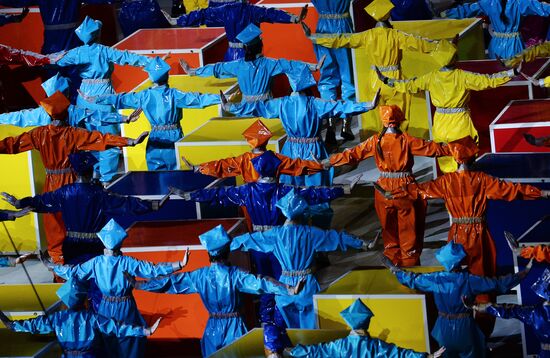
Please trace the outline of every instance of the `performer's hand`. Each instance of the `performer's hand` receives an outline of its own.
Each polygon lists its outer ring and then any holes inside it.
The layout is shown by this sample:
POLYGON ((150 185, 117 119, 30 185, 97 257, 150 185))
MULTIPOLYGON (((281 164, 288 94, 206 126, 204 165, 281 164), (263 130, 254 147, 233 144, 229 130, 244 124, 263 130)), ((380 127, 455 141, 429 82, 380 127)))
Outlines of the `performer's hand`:
POLYGON ((544 80, 539 80, 536 79, 530 76, 529 76, 523 72, 520 71, 519 74, 520 74, 532 84, 536 86, 543 87, 544 87, 544 80), (540 82, 542 81, 542 83, 540 82))
POLYGON ((524 63, 522 60, 517 66, 513 68, 514 74, 516 76, 521 74, 521 75, 525 77, 530 77, 526 75, 522 72, 523 65, 524 63))
POLYGON ((161 320, 162 320, 162 317, 159 317, 152 326, 144 329, 144 335, 147 336, 151 336, 157 329, 159 325, 161 320))
POLYGON ((305 18, 306 18, 308 11, 308 4, 306 4, 301 10, 300 14, 296 22, 297 23, 302 23, 305 18))
POLYGON ((496 58, 496 59, 500 64, 502 67, 506 68, 510 68, 506 63, 501 57, 497 55, 496 58))
POLYGON ((30 207, 26 207, 21 210, 17 211, 7 210, 0 210, 2 212, 8 215, 8 220, 14 220, 18 218, 22 217, 28 214, 32 211, 30 207))
POLYGON ((181 156, 181 159, 187 167, 191 170, 196 173, 199 172, 199 166, 196 166, 191 163, 183 156, 181 156))
POLYGON ((220 90, 220 100, 222 105, 222 109, 226 112, 230 112, 230 109, 231 105, 222 90, 220 90))
POLYGON ((54 267, 56 266, 52 261, 50 256, 45 252, 39 251, 38 255, 39 259, 42 263, 49 271, 53 271, 54 267))
POLYGON ((126 118, 125 123, 131 123, 136 122, 139 118, 144 109, 141 108, 139 108, 135 110, 126 118))
POLYGON ((4 312, 0 310, 0 320, 4 325, 6 328, 13 331, 14 327, 13 326, 13 322, 6 316, 4 312))
POLYGON ((16 21, 14 22, 22 22, 25 17, 27 16, 30 11, 28 7, 25 7, 19 15, 15 15, 16 17, 16 21))
POLYGON ((444 347, 439 348, 439 350, 438 350, 432 354, 430 354, 429 353, 428 358, 437 358, 441 357, 446 350, 446 347, 442 346, 444 347))
POLYGON ((395 198, 393 194, 395 192, 391 192, 387 191, 383 188, 376 182, 373 182, 374 189, 384 196, 387 199, 393 199, 395 198))
POLYGON ((366 251, 370 251, 374 249, 376 246, 381 236, 382 230, 378 230, 377 234, 376 234, 375 238, 369 241, 364 241, 363 244, 362 250, 366 251))
POLYGON ((191 199, 191 193, 182 190, 171 186, 169 186, 169 188, 170 192, 181 197, 185 200, 190 201, 191 199))
POLYGON ((315 64, 310 64, 309 67, 310 71, 315 72, 315 71, 319 71, 322 67, 323 66, 325 61, 326 61, 326 55, 323 55, 319 61, 315 64))
POLYGON ((362 177, 362 174, 360 174, 353 177, 352 177, 350 182, 343 185, 344 193, 344 194, 349 195, 353 189, 355 187, 362 177))
POLYGON ((190 252, 189 247, 187 247, 182 260, 180 263, 180 269, 186 266, 189 260, 189 258, 190 252))
POLYGON ((311 30, 308 25, 303 22, 301 22, 301 25, 305 35, 307 38, 311 38, 312 34, 311 30))
POLYGON ((193 76, 196 75, 196 69, 192 68, 185 60, 181 59, 179 61, 181 67, 189 76, 193 76))
POLYGON ((322 165, 324 170, 329 170, 332 166, 330 162, 330 158, 325 158, 327 159, 323 159, 320 164, 322 165))
POLYGON ((385 256, 386 255, 381 254, 381 263, 387 268, 394 274, 399 271, 401 271, 401 269, 394 264, 390 259, 385 256))
POLYGON ((521 250, 519 247, 518 241, 516 239, 512 234, 506 231, 504 231, 504 235, 507 242, 511 250, 516 256, 519 255, 519 254, 521 250))
POLYGON ((289 295, 293 296, 298 294, 301 292, 305 285, 306 280, 303 278, 298 282, 298 284, 294 286, 290 286, 288 289, 289 295))
MULTIPOLYGON (((380 81, 384 83, 385 84, 390 86, 390 83, 389 78, 383 75, 377 66, 375 66, 375 71, 380 81)), ((391 85, 393 88, 393 83, 391 85)))
POLYGON ((371 103, 371 109, 373 109, 377 107, 379 103, 380 98, 381 88, 378 88, 377 92, 376 92, 374 97, 371 103))
POLYGON ((15 259, 14 262, 15 265, 24 263, 27 260, 32 257, 36 257, 36 254, 32 253, 28 253, 20 256, 15 259))
POLYGON ((2 198, 4 200, 10 204, 11 205, 18 209, 21 209, 21 205, 19 200, 14 196, 6 192, 2 192, 0 195, 2 198))
POLYGON ((162 13, 170 25, 174 26, 177 25, 177 18, 174 18, 168 13, 164 10, 161 10, 162 13))
POLYGON ((541 190, 541 197, 545 199, 550 199, 550 190, 541 190))
POLYGON ((92 103, 96 103, 98 96, 89 96, 85 94, 82 90, 78 89, 77 90, 78 95, 86 101, 92 103))
POLYGON ((148 136, 150 132, 146 131, 140 134, 140 136, 134 139, 130 138, 128 138, 128 146, 134 147, 135 146, 142 143, 148 136))

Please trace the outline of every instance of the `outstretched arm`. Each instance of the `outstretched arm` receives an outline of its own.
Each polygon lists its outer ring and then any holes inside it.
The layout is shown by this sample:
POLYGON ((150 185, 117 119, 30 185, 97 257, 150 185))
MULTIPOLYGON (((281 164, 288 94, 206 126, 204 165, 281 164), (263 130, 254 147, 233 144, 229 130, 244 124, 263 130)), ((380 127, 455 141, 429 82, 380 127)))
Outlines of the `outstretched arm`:
POLYGON ((232 252, 238 250, 244 251, 252 250, 265 253, 273 251, 278 237, 278 229, 274 227, 274 229, 262 232, 247 233, 236 237, 232 240, 230 248, 232 252))
POLYGON ((375 155, 377 136, 371 136, 370 138, 352 148, 349 148, 340 153, 337 153, 330 156, 329 160, 330 166, 338 167, 346 164, 355 165, 364 160, 375 155))
POLYGON ((316 248, 316 251, 329 252, 338 250, 341 251, 345 251, 349 248, 360 249, 364 247, 364 241, 355 236, 342 231, 330 230, 323 230, 315 227, 311 227, 312 240, 316 248))
POLYGON ((519 284, 523 278, 527 275, 531 267, 532 263, 530 263, 526 269, 520 272, 496 278, 492 278, 474 275, 469 275, 469 286, 471 295, 476 295, 489 292, 494 292, 500 294, 506 293, 508 291, 519 284))
POLYGON ((362 32, 360 33, 346 33, 337 35, 337 34, 328 35, 324 34, 316 34, 310 38, 314 44, 329 48, 361 48, 367 46, 367 32, 362 32))
POLYGON ((213 64, 209 64, 199 68, 193 70, 189 75, 195 75, 203 77, 209 77, 211 76, 222 79, 238 77, 237 76, 241 62, 241 61, 220 62, 213 64))
POLYGON ((273 8, 253 5, 250 8, 252 16, 255 21, 259 23, 265 22, 272 23, 298 23, 298 17, 285 11, 273 8))
POLYGON ((541 1, 535 0, 526 0, 519 2, 520 10, 522 16, 536 15, 545 17, 550 16, 550 4, 541 1))
POLYGON ((175 89, 174 90, 176 101, 176 106, 179 108, 203 108, 211 105, 215 105, 221 102, 220 96, 216 94, 203 94, 196 92, 183 92, 179 90, 175 89))
POLYGON ((196 190, 190 193, 190 200, 198 202, 204 202, 216 205, 225 206, 244 205, 246 201, 246 198, 250 193, 245 186, 239 186, 237 187, 223 187, 203 189, 196 190))
POLYGON ((136 109, 141 107, 143 98, 147 95, 148 90, 144 90, 146 91, 136 92, 123 93, 108 95, 100 96, 96 98, 96 103, 100 104, 104 104, 113 105, 117 109, 131 108, 136 109))
POLYGON ((482 74, 465 71, 461 71, 461 76, 464 84, 467 89, 474 90, 478 91, 497 87, 507 83, 515 76, 514 70, 506 70, 508 71, 503 71, 492 74, 482 74))
POLYGON ((33 135, 32 131, 30 132, 25 132, 18 136, 14 137, 7 137, 0 141, 0 154, 15 154, 27 151, 33 149, 37 149, 33 135))
POLYGON ((486 194, 489 199, 498 200, 504 200, 509 201, 521 199, 525 200, 541 198, 542 194, 541 190, 535 186, 518 183, 513 183, 498 179, 488 175, 484 175, 483 177, 486 194))
POLYGON ((463 4, 445 11, 441 13, 441 17, 446 17, 454 19, 459 19, 480 16, 485 15, 478 2, 463 4))
POLYGON ((332 187, 308 187, 299 189, 299 195, 307 201, 309 205, 314 205, 329 202, 333 200, 343 196, 345 194, 343 187, 334 186, 332 187))
POLYGON ((411 154, 419 156, 433 157, 448 156, 452 155, 450 148, 447 144, 443 143, 438 143, 431 141, 427 141, 423 139, 410 136, 408 134, 404 133, 410 146, 411 154))
POLYGON ((416 273, 399 270, 395 272, 396 277, 398 281, 402 284, 407 287, 425 292, 431 292, 435 293, 438 292, 440 286, 438 285, 437 278, 437 273, 420 274, 416 273))
POLYGON ((200 279, 200 271, 196 271, 192 272, 186 272, 144 281, 137 281, 136 289, 159 293, 180 294, 184 294, 197 293, 198 291, 195 282, 196 279, 200 279))
POLYGON ((527 324, 533 324, 533 319, 534 307, 528 306, 524 306, 513 304, 505 304, 501 305, 495 304, 491 304, 486 308, 486 312, 496 317, 499 317, 505 319, 515 318, 527 324))
POLYGON ((26 332, 36 334, 47 334, 55 332, 55 327, 51 324, 55 318, 51 316, 56 314, 51 312, 48 316, 44 315, 40 316, 36 318, 24 320, 18 320, 12 321, 12 330, 16 332, 26 332))
POLYGON ((51 123, 51 119, 44 109, 42 107, 38 107, 38 108, 0 114, 0 124, 11 125, 21 127, 40 126, 47 125, 51 123))
POLYGON ((198 167, 198 171, 203 174, 212 176, 220 178, 233 177, 241 175, 244 169, 244 159, 242 155, 237 157, 233 157, 207 162, 202 164, 198 167))

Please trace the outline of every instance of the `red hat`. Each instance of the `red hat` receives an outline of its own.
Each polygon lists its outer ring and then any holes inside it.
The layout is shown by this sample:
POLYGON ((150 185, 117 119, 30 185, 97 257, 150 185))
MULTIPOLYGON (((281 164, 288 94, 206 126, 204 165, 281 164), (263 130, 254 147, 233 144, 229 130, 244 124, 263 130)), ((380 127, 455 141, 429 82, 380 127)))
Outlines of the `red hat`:
POLYGON ((379 107, 380 115, 382 122, 385 127, 396 127, 400 125, 405 119, 404 115, 400 107, 396 105, 387 105, 379 107))
POLYGON ((467 136, 462 138, 448 143, 451 150, 452 155, 457 163, 461 164, 468 163, 479 153, 479 149, 473 138, 471 136, 467 136))
POLYGON ((254 148, 265 146, 269 140, 272 136, 272 132, 265 126, 261 120, 257 120, 249 127, 242 133, 245 138, 250 145, 254 148))
POLYGON ((60 91, 56 91, 53 95, 44 99, 44 100, 40 101, 40 104, 52 119, 57 120, 62 120, 66 118, 68 114, 68 109, 70 105, 69 101, 60 91))

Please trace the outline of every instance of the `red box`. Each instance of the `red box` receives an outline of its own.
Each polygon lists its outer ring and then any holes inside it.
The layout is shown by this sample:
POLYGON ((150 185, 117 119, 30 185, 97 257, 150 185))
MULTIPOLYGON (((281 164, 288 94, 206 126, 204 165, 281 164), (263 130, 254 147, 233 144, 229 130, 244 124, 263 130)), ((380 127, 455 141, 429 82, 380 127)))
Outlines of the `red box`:
MULTIPOLYGON (((228 46, 224 28, 172 28, 170 29, 142 29, 137 31, 113 46, 114 48, 148 56, 163 56, 170 53, 170 57, 166 60, 172 68, 170 74, 184 74, 179 64, 179 59, 185 59, 193 68, 222 61, 228 46)), ((116 66, 112 78, 113 86, 117 92, 126 92, 132 90, 147 79, 147 74, 141 68, 129 66, 116 66)))
POLYGON ((510 102, 500 113, 490 125, 491 145, 491 150, 493 153, 514 152, 550 152, 550 147, 540 147, 531 145, 523 138, 523 134, 530 134, 537 137, 544 136, 550 136, 550 99, 540 99, 536 100, 515 100, 510 102))

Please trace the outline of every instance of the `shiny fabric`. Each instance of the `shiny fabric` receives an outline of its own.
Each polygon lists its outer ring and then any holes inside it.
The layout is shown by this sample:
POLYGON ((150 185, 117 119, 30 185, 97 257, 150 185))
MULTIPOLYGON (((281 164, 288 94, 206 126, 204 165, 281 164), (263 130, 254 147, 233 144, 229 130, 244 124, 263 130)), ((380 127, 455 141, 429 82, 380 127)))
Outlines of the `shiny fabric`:
POLYGON ((320 287, 314 275, 310 274, 293 276, 291 272, 302 271, 312 268, 316 252, 345 251, 349 248, 361 249, 363 243, 360 239, 346 233, 333 230, 322 230, 311 226, 295 225, 283 225, 267 231, 241 235, 234 238, 231 244, 231 250, 239 250, 246 251, 253 250, 268 253, 273 253, 281 265, 283 273, 280 277, 280 281, 290 286, 295 286, 300 280, 305 278, 305 287, 297 296, 276 296, 275 300, 278 308, 289 328, 314 329, 316 323, 313 308, 313 295, 320 291, 320 287))
MULTIPOLYGON (((84 263, 74 266, 54 266, 54 272, 64 279, 75 278, 82 281, 93 280, 103 295, 97 313, 107 318, 112 318, 126 325, 145 326, 145 321, 139 312, 135 301, 132 295, 133 288, 124 276, 124 272, 142 278, 152 278, 163 275, 168 275, 174 271, 172 264, 166 263, 156 265, 151 263, 126 256, 116 256, 103 255, 95 257, 84 263)), ((143 357, 144 353, 145 338, 124 337, 120 338, 103 334, 106 351, 109 357, 143 357)))
POLYGON ((462 296, 471 297, 482 293, 493 292, 503 294, 518 284, 522 278, 517 274, 496 278, 483 277, 463 272, 438 272, 426 274, 419 274, 403 271, 399 271, 395 273, 399 282, 407 287, 428 293, 433 293, 436 306, 440 313, 464 316, 460 318, 445 317, 440 314, 431 333, 440 345, 446 347, 445 357, 463 357, 474 358, 485 357, 485 337, 476 324, 471 314, 462 302, 462 296))
POLYGON ((200 243, 205 247, 208 252, 210 256, 217 256, 223 253, 227 249, 231 239, 226 231, 221 224, 214 228, 200 235, 199 236, 200 243))
MULTIPOLYGON (((439 108, 466 108, 470 99, 470 91, 479 91, 500 86, 510 81, 513 75, 510 71, 503 71, 490 75, 474 73, 457 69, 444 68, 414 79, 395 82, 393 89, 398 92, 416 93, 423 90, 430 91, 430 97, 433 105, 439 108)), ((449 142, 469 135, 477 141, 479 137, 471 119, 469 110, 455 113, 443 113, 436 111, 433 118, 433 140, 437 142, 449 142)), ((438 158, 440 170, 446 173, 456 171, 458 164, 450 157, 438 158)))
POLYGON ((521 250, 520 256, 524 258, 529 259, 533 258, 539 262, 545 262, 550 263, 550 245, 538 245, 536 246, 532 246, 522 247, 521 250))
MULTIPOLYGON (((505 7, 506 22, 502 21, 501 16, 502 8, 500 0, 480 0, 474 3, 469 3, 460 5, 445 12, 446 17, 458 19, 463 18, 479 16, 487 16, 491 23, 494 32, 503 34, 518 33, 520 27, 522 16, 537 15, 546 17, 550 15, 550 5, 536 0, 507 0, 505 7)), ((509 58, 521 52, 525 46, 519 34, 516 36, 493 36, 488 48, 490 58, 496 58, 497 56, 503 58, 509 58)))
POLYGON ((391 19, 394 21, 421 20, 430 20, 433 18, 433 14, 428 5, 429 0, 391 0, 395 6, 391 13, 391 19))
MULTIPOLYGON (((92 44, 78 47, 69 51, 60 59, 55 64, 62 67, 71 66, 78 66, 79 73, 83 81, 80 87, 80 91, 85 95, 91 97, 115 93, 110 80, 114 68, 114 64, 123 65, 129 65, 143 67, 151 60, 147 57, 131 53, 127 51, 122 51, 98 44, 92 44), (94 80, 105 80, 103 81, 92 81, 94 80)), ((113 149, 99 153, 99 161, 98 170, 101 176, 101 181, 106 182, 111 180, 118 170, 119 153, 119 149, 113 149)), ((77 106, 85 108, 109 112, 112 112, 112 106, 92 104, 83 98, 79 94, 77 101, 77 106)), ((87 128, 97 130, 103 133, 120 134, 120 125, 92 126, 87 128)))
MULTIPOLYGON (((546 304, 539 304, 535 306, 523 306, 511 304, 501 305, 493 305, 487 308, 487 312, 497 317, 506 319, 515 318, 532 328, 536 336, 541 344, 550 344, 550 306, 547 301, 546 304)), ((541 349, 538 358, 550 358, 550 351, 541 349)))
POLYGON ((422 358, 427 357, 427 354, 399 347, 393 344, 385 342, 379 339, 368 336, 354 335, 350 335, 344 338, 328 342, 311 345, 305 345, 299 344, 290 351, 290 356, 300 358, 372 358, 379 357, 412 358, 422 358))
MULTIPOLYGON (((246 152, 239 156, 222 159, 201 164, 198 169, 200 173, 220 178, 242 176, 244 181, 248 183, 258 181, 259 175, 253 166, 251 160, 263 153, 258 153, 246 152)), ((278 153, 274 153, 282 162, 278 169, 277 178, 283 174, 295 176, 308 175, 314 174, 323 171, 323 166, 319 163, 312 161, 307 161, 300 159, 293 159, 278 153)))
MULTIPOLYGON (((403 50, 413 50, 425 53, 433 51, 437 43, 430 40, 405 33, 391 28, 382 27, 378 27, 359 33, 348 33, 337 36, 327 35, 323 35, 312 38, 313 43, 328 48, 363 48, 371 64, 379 67, 398 66, 401 60, 403 50)), ((373 98, 378 89, 381 89, 380 105, 391 104, 397 104, 403 111, 406 118, 409 118, 409 99, 386 86, 383 86, 374 70, 370 68, 365 75, 367 87, 364 89, 366 98, 373 98)), ((388 71, 383 74, 389 77, 400 79, 402 78, 401 70, 397 67, 396 70, 388 71)), ((409 126, 407 121, 402 128, 404 131, 409 126)))
POLYGON ((539 45, 534 46, 527 48, 523 51, 512 58, 506 61, 505 62, 507 66, 512 67, 519 65, 522 61, 527 62, 531 62, 540 57, 546 57, 550 56, 550 41, 547 41, 539 45))
POLYGON ((68 114, 68 109, 70 105, 69 101, 60 91, 56 91, 54 94, 40 101, 39 104, 53 120, 63 120, 67 118, 68 114))
MULTIPOLYGON (((423 247, 426 209, 426 202, 421 199, 412 199, 406 198, 390 199, 386 198, 379 192, 375 190, 375 208, 382 227, 382 236, 384 244, 384 254, 398 266, 415 266, 420 264, 420 257, 423 247)), ((434 157, 445 155, 450 155, 449 147, 441 144, 413 137, 405 133, 385 133, 380 141, 382 156, 377 149, 379 138, 378 133, 356 146, 331 156, 330 161, 331 166, 340 166, 346 164, 356 165, 361 161, 374 156, 376 165, 381 172, 411 172, 414 164, 414 155, 434 157)), ((381 187, 388 191, 392 191, 415 181, 414 176, 410 175, 399 178, 379 178, 377 182, 381 187)))
MULTIPOLYGON (((21 199, 21 205, 25 207, 30 206, 34 211, 46 213, 61 213, 64 225, 68 232, 91 233, 96 233, 100 231, 113 215, 131 214, 136 215, 148 213, 152 210, 151 203, 134 197, 115 194, 105 190, 101 186, 88 183, 75 183, 62 186, 54 191, 31 197, 21 199)), ((83 239, 67 236, 63 242, 63 259, 66 264, 74 265, 85 262, 91 258, 103 254, 104 246, 99 238, 91 239, 83 239)))
POLYGON ((201 108, 220 103, 220 95, 210 94, 203 94, 191 92, 183 92, 177 89, 171 88, 165 85, 151 87, 143 91, 104 96, 98 98, 97 103, 113 105, 116 109, 131 108, 135 109, 142 108, 144 114, 152 127, 148 140, 146 151, 147 166, 149 170, 173 170, 178 169, 174 144, 184 137, 179 123, 182 118, 182 108, 201 108), (163 130, 154 129, 159 126, 173 126, 173 129, 163 130))
POLYGON ((157 0, 124 0, 121 5, 119 11, 118 18, 121 29, 125 37, 130 35, 140 29, 163 28, 168 28, 170 25, 162 13, 157 0))
MULTIPOLYGON (((273 59, 260 56, 252 61, 246 61, 243 59, 227 62, 206 65, 196 70, 196 75, 203 77, 213 76, 217 78, 237 78, 238 83, 243 96, 243 101, 246 101, 246 96, 266 95, 269 99, 273 78, 278 75, 285 74, 290 80, 293 78, 298 78, 307 64, 303 62, 283 59, 273 59)), ((242 113, 248 115, 250 113, 242 113)))
POLYGON ((35 334, 42 334, 55 333, 57 339, 60 343, 64 352, 63 357, 97 357, 101 356, 101 335, 109 335, 119 337, 145 337, 144 326, 134 326, 123 324, 113 319, 104 317, 89 310, 76 311, 70 310, 65 310, 47 314, 48 316, 43 315, 33 319, 21 320, 13 321, 14 325, 14 331, 19 332, 27 332, 35 334), (76 351, 84 353, 79 355, 76 351))
MULTIPOLYGON (((469 171, 460 171, 444 175, 431 182, 416 184, 408 184, 407 191, 415 198, 432 199, 439 198, 445 200, 445 205, 452 218, 469 217, 485 217, 489 200, 503 200, 510 201, 518 199, 526 200, 540 198, 541 190, 533 186, 506 182, 493 177, 481 172, 469 171)), ((496 273, 496 247, 484 220, 478 223, 468 224, 452 224, 448 236, 448 241, 453 241, 462 244, 467 254, 465 261, 468 266, 469 272, 476 275, 493 277, 496 273)))
MULTIPOLYGON (((213 263, 209 266, 191 272, 187 272, 149 281, 142 284, 139 289, 155 292, 178 294, 198 293, 205 307, 211 314, 218 313, 228 313, 239 312, 241 304, 241 293, 257 294, 266 293, 281 295, 287 295, 288 291, 286 286, 275 280, 247 273, 236 267, 227 266, 220 263, 213 263)), ((246 333, 247 329, 240 315, 232 317, 224 318, 209 318, 201 342, 202 353, 204 357, 209 356, 219 349, 229 344, 246 333)))
POLYGON ((50 64, 50 58, 46 56, 29 51, 17 49, 4 45, 0 45, 0 64, 6 64, 10 65, 21 64, 28 66, 42 66, 50 64))
POLYGON ((3 26, 7 24, 20 22, 21 15, 5 14, 0 14, 0 26, 3 26))
MULTIPOLYGON (((349 49, 335 48, 328 48, 314 44, 314 50, 318 61, 324 56, 326 56, 325 61, 320 71, 320 75, 318 87, 321 97, 326 100, 336 100, 338 95, 338 88, 341 88, 341 98, 345 100, 355 101, 355 89, 352 68, 351 52, 349 49)), ((353 33, 353 25, 350 14, 349 16, 351 0, 313 0, 312 2, 315 8, 320 15, 316 28, 316 32, 322 34, 332 34, 353 33), (336 14, 343 16, 339 18, 322 17, 324 15, 333 15, 336 14), (348 17, 343 15, 348 13, 348 17)))
MULTIPOLYGON (((233 43, 241 43, 236 36, 250 24, 253 24, 259 27, 261 23, 292 23, 294 18, 293 16, 284 11, 272 8, 253 5, 246 3, 232 3, 221 6, 211 7, 194 11, 181 16, 177 20, 177 25, 183 27, 190 27, 202 25, 206 25, 210 27, 224 27, 228 42, 233 43)), ((244 49, 229 47, 224 57, 224 61, 232 61, 244 58, 244 49)))
MULTIPOLYGON (((44 193, 58 189, 64 185, 74 182, 76 176, 71 172, 68 158, 68 154, 83 150, 103 150, 110 147, 122 147, 127 145, 128 139, 110 134, 102 134, 96 131, 91 131, 70 127, 48 125, 35 128, 16 137, 7 137, 0 141, 0 154, 15 154, 34 149, 38 150, 45 168, 59 170, 61 174, 47 174, 44 186, 44 193)), ((60 214, 44 216, 44 224, 48 242, 48 251, 55 263, 62 263, 62 244, 65 234, 63 223, 60 214)))

